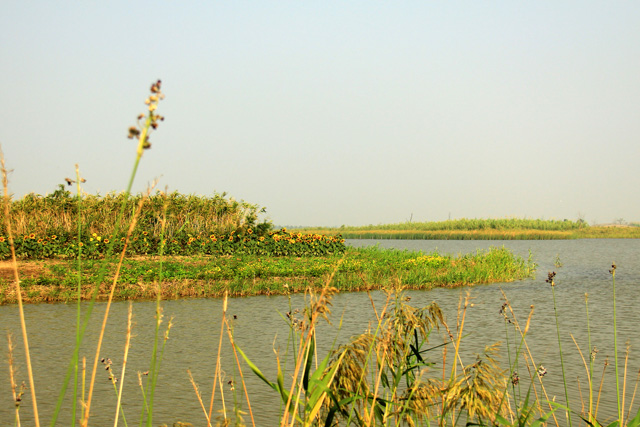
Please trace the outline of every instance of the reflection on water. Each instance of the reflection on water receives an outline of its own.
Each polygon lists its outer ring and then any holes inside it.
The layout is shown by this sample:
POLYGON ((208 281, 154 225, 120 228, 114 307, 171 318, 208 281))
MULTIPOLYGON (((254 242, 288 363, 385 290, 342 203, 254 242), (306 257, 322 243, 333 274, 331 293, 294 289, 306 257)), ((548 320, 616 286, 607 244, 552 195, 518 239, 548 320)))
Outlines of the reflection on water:
MULTIPOLYGON (((469 290, 474 306, 468 310, 463 356, 469 361, 488 344, 506 341, 504 320, 499 313, 505 293, 523 324, 533 305, 534 313, 528 340, 536 365, 544 365, 548 372, 545 382, 549 396, 564 400, 551 289, 545 282, 547 271, 556 270, 556 298, 572 407, 579 408, 580 391, 585 396, 587 387, 584 365, 570 334, 574 336, 586 359, 589 353, 584 300, 588 292, 592 345, 598 348, 595 379, 599 381, 605 358, 612 361, 606 372, 605 391, 600 403, 600 415, 611 417, 616 411, 613 357, 611 278, 608 271, 613 260, 618 266, 616 277, 619 349, 623 357, 626 341, 632 346, 629 361, 629 377, 634 380, 640 366, 637 305, 639 297, 634 288, 640 283, 640 240, 606 240, 526 241, 349 241, 353 246, 376 245, 429 252, 437 249, 441 253, 467 253, 492 246, 505 246, 525 258, 531 253, 539 265, 537 279, 504 284, 486 285, 462 289, 440 289, 408 292, 412 305, 421 306, 436 300, 446 314, 450 324, 454 326, 459 299, 469 290), (560 269, 553 266, 557 256, 563 264, 560 269)), ((189 368, 200 388, 208 411, 220 331, 222 302, 218 299, 164 301, 164 326, 173 317, 173 325, 163 358, 156 395, 154 424, 189 421, 197 425, 204 424, 204 417, 186 372, 189 368)), ((73 346, 76 310, 75 304, 40 304, 25 307, 42 421, 49 421, 73 346)), ((285 351, 289 331, 282 317, 290 308, 303 307, 303 295, 270 297, 262 296, 230 300, 228 314, 237 317, 233 322, 234 333, 238 344, 269 378, 275 378, 275 350, 285 351)), ((152 347, 155 302, 135 302, 134 307, 134 335, 128 360, 123 407, 128 421, 139 419, 141 396, 137 373, 147 371, 152 347)), ((385 295, 376 291, 371 298, 365 293, 338 294, 333 301, 334 324, 321 327, 320 355, 335 341, 343 344, 350 336, 364 332, 372 318, 372 302, 378 307, 384 303, 385 295), (338 318, 344 320, 338 330, 338 318)), ((274 425, 279 410, 279 402, 272 390, 242 366, 257 425, 274 425)), ((111 357, 116 374, 120 374, 125 340, 127 302, 117 302, 113 306, 101 357, 111 357)), ((92 405, 93 425, 101 425, 113 419, 116 395, 103 367, 99 365, 95 399, 92 405)), ((2 306, 0 310, 0 327, 3 333, 12 332, 17 345, 15 357, 20 370, 18 380, 27 380, 16 306, 2 306)), ((5 348, 0 354, 0 420, 11 420, 13 412, 5 348)), ((234 397, 244 402, 240 387, 232 388, 228 381, 238 376, 235 360, 225 337, 223 360, 225 397, 230 404, 234 397)), ((89 366, 93 363, 98 327, 106 305, 97 303, 82 351, 89 366)), ((25 396, 21 414, 27 422, 31 411, 29 396, 25 396)), ((59 422, 69 423, 67 416, 59 422)), ((627 388, 631 396, 632 382, 627 388)))

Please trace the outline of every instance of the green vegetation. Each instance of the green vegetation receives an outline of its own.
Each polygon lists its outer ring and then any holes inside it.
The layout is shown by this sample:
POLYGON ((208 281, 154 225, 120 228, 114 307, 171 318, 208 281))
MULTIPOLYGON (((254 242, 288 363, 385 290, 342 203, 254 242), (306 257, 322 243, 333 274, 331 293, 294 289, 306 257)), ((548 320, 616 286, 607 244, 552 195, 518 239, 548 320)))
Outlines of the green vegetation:
POLYGON ((337 228, 320 227, 316 228, 301 228, 297 231, 329 235, 339 235, 347 239, 398 239, 451 240, 540 240, 594 238, 640 238, 640 228, 629 226, 590 226, 582 220, 574 221, 564 220, 514 219, 462 219, 434 222, 411 222, 353 227, 344 226, 337 228))
MULTIPOLYGON (((67 236, 76 234, 79 225, 86 228, 85 233, 90 235, 111 236, 118 228, 117 238, 126 233, 118 227, 119 221, 125 224, 131 223, 139 203, 144 198, 145 208, 136 219, 138 229, 158 240, 162 229, 161 218, 165 215, 164 236, 168 239, 181 239, 185 236, 236 234, 244 234, 250 229, 259 234, 263 234, 271 229, 271 223, 258 221, 259 214, 265 212, 265 208, 242 201, 238 202, 232 198, 226 198, 226 194, 216 194, 211 197, 158 192, 152 195, 141 195, 132 196, 127 193, 112 193, 105 196, 92 195, 74 196, 61 185, 57 190, 46 196, 29 194, 11 203, 9 217, 15 234, 19 236, 67 236), (118 215, 123 209, 123 216, 118 215)), ((7 236, 4 220, 0 226, 0 235, 7 236)))
MULTIPOLYGON (((19 209, 13 208, 8 191, 7 172, 1 155, 4 195, 3 229, 0 240, 3 256, 12 258, 11 278, 0 281, 0 301, 18 305, 29 387, 17 387, 12 343, 9 339, 10 382, 15 402, 15 425, 20 425, 20 411, 28 389, 35 427, 41 426, 23 302, 43 301, 77 301, 76 339, 50 425, 55 426, 62 415, 73 425, 88 426, 98 366, 105 366, 117 397, 113 420, 127 425, 122 400, 128 352, 133 333, 132 310, 129 310, 124 355, 119 378, 114 372, 111 360, 100 356, 111 303, 115 298, 155 298, 155 328, 148 371, 137 375, 142 407, 138 425, 154 425, 154 395, 172 322, 163 320, 161 299, 189 296, 224 296, 220 338, 208 412, 194 378, 190 377, 207 424, 245 426, 245 415, 255 424, 249 396, 244 382, 243 365, 264 381, 281 400, 281 426, 335 426, 466 425, 533 426, 551 422, 560 425, 556 412, 574 413, 590 426, 601 426, 598 416, 599 394, 594 392, 593 356, 588 367, 588 400, 569 407, 549 398, 544 387, 544 367, 536 365, 526 341, 534 308, 522 328, 506 297, 501 312, 505 320, 509 368, 505 371, 498 363, 498 344, 489 344, 471 363, 463 362, 462 345, 470 299, 461 300, 455 325, 449 325, 436 303, 421 308, 410 306, 402 289, 500 282, 529 277, 535 265, 499 248, 459 257, 379 249, 346 249, 341 238, 284 230, 270 231, 268 223, 257 224, 256 207, 225 200, 223 196, 207 199, 165 195, 130 197, 130 189, 144 150, 150 148, 149 135, 164 118, 155 112, 163 96, 159 79, 152 84, 145 114, 138 115, 139 126, 129 128, 129 136, 138 140, 136 158, 128 187, 124 194, 97 200, 80 196, 82 179, 76 167, 77 196, 72 197, 61 188, 55 197, 27 196, 19 209), (226 313, 228 296, 304 292, 307 304, 300 310, 293 309, 282 318, 289 326, 289 341, 284 353, 276 352, 277 378, 269 380, 254 361, 234 341, 232 324, 226 313), (342 346, 335 346, 323 356, 316 348, 316 327, 322 319, 330 320, 331 297, 339 291, 382 289, 388 294, 383 307, 372 306, 377 322, 342 346), (80 351, 96 300, 107 300, 91 367, 80 364, 80 351), (234 391, 233 404, 220 410, 217 424, 212 416, 217 389, 224 403, 223 372, 234 373, 227 384, 237 384, 245 398, 234 391), (225 331, 237 365, 224 371, 220 357, 225 331), (205 206, 197 216, 180 207, 193 202, 205 206), (518 375, 519 363, 525 363, 529 386, 518 375), (66 393, 71 394, 72 408, 62 410, 66 393), (33 206, 53 206, 41 216, 33 206), (80 302, 86 299, 91 302, 81 310, 80 302), (138 258, 125 257, 132 254, 145 254, 138 258), (15 239, 12 223, 18 224, 15 239), (17 257, 25 258, 18 268, 17 257), (33 258, 50 258, 45 263, 33 258)), ((620 374, 615 354, 618 419, 610 425, 640 427, 640 411, 634 415, 625 405, 627 370, 620 374)), ((576 232, 570 228, 539 229, 547 233, 576 232)), ((614 347, 617 351, 617 332, 614 315, 614 347)), ((421 231, 469 232, 475 229, 421 231)), ((615 314, 615 264, 612 269, 615 314)), ((549 274, 552 288, 557 285, 549 274)))
MULTIPOLYGON (((531 261, 526 261, 503 248, 495 248, 473 254, 456 257, 445 255, 393 250, 384 250, 373 247, 364 249, 348 249, 345 253, 320 256, 263 256, 244 253, 222 256, 209 256, 136 258, 125 260, 119 270, 119 283, 114 295, 114 299, 153 299, 160 293, 163 299, 187 297, 220 297, 227 293, 232 296, 244 296, 264 294, 287 294, 293 292, 304 292, 307 288, 321 289, 328 277, 332 276, 332 283, 341 291, 358 291, 389 288, 399 281, 408 289, 429 289, 435 287, 451 287, 498 282, 505 282, 530 277, 535 267, 531 261)), ((22 279, 21 287, 25 295, 24 302, 72 301, 77 298, 76 291, 78 274, 74 267, 75 260, 40 263, 24 263, 23 268, 31 273, 22 279)), ((97 298, 106 298, 111 278, 117 268, 116 261, 85 260, 82 272, 82 299, 90 299, 95 286, 101 287, 97 298), (109 271, 106 275, 99 272, 105 268, 109 271)), ((0 304, 16 303, 16 294, 6 279, 0 286, 0 304)))
MULTIPOLYGON (((77 259, 81 253, 83 258, 92 259, 104 258, 110 251, 122 252, 127 241, 127 256, 151 256, 163 254, 188 256, 244 254, 272 256, 316 256, 344 252, 346 247, 342 238, 317 234, 306 234, 289 232, 285 229, 267 232, 259 227, 256 229, 248 227, 238 231, 234 230, 225 234, 220 234, 214 231, 194 235, 186 232, 178 232, 169 237, 160 233, 152 233, 143 228, 138 228, 128 237, 126 232, 104 236, 94 233, 90 234, 77 234, 67 233, 48 235, 39 235, 35 233, 15 237, 13 243, 16 257, 23 259, 45 259, 50 258, 77 259)), ((11 257, 10 243, 8 237, 0 236, 0 259, 6 259, 11 257)))
MULTIPOLYGON (((473 305, 469 296, 461 299, 455 325, 450 325, 435 302, 425 307, 412 307, 400 288, 388 289, 386 303, 381 307, 373 307, 376 322, 361 334, 353 337, 345 345, 335 346, 325 354, 318 354, 316 347, 317 326, 323 319, 330 321, 331 298, 338 291, 329 282, 321 292, 309 294, 305 310, 295 310, 287 315, 290 331, 289 343, 285 354, 276 353, 277 375, 275 379, 266 378, 259 366, 265 363, 255 361, 239 349, 240 357, 245 360, 251 371, 266 383, 281 400, 281 425, 370 426, 464 425, 507 426, 571 425, 579 418, 582 426, 640 426, 640 410, 633 410, 633 399, 625 402, 624 391, 639 386, 627 383, 633 374, 627 373, 628 348, 624 373, 618 371, 617 351, 615 355, 617 403, 616 419, 605 422, 599 411, 604 374, 609 362, 607 357, 600 379, 594 373, 595 347, 587 362, 577 342, 577 349, 584 363, 586 379, 576 379, 588 385, 570 405, 563 367, 564 403, 550 397, 545 385, 546 368, 537 364, 527 342, 534 311, 532 306, 525 323, 521 323, 505 295, 500 313, 504 319, 506 339, 504 345, 508 354, 507 368, 499 361, 500 343, 489 343, 469 361, 468 349, 464 349, 467 312, 473 305)), ((555 273, 550 273, 547 281, 555 301, 555 273)), ((556 330, 561 361, 563 357, 559 326, 556 330)), ((247 395, 246 409, 253 420, 250 402, 247 395)), ((614 315, 613 342, 616 347, 616 320, 614 315)), ((235 421, 244 426, 242 418, 235 416, 235 421)), ((615 264, 611 271, 615 287, 615 264)), ((587 325, 591 327, 586 305, 587 325)), ((612 294, 615 310, 615 289, 612 294)), ((223 312, 223 322, 228 322, 223 312)))

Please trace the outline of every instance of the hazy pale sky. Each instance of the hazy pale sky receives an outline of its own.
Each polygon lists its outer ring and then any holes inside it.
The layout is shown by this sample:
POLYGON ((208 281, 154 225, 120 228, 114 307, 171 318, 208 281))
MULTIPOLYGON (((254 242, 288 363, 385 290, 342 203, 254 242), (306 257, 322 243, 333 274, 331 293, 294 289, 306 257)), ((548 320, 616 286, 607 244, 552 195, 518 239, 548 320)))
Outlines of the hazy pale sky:
POLYGON ((17 198, 29 192, 49 194, 68 176, 73 177, 76 162, 87 180, 84 190, 93 194, 124 190, 134 158, 135 143, 126 138, 128 127, 134 124, 152 81, 161 78, 166 98, 158 109, 167 119, 151 137, 152 149, 145 152, 134 188, 140 192, 156 177, 161 187, 190 194, 211 195, 219 191, 267 207, 268 218, 278 225, 356 225, 448 219, 520 217, 556 219, 583 217, 589 221, 640 220, 640 1, 449 1, 198 2, 157 1, 4 1, 0 15, 0 141, 10 170, 10 188, 17 198))

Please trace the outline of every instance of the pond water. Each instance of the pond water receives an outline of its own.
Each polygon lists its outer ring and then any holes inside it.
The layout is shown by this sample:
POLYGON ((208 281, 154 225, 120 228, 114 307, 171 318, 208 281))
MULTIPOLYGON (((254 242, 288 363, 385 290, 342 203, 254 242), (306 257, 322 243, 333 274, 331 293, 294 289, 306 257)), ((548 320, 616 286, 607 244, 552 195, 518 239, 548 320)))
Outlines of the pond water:
MULTIPOLYGON (((413 306, 423 306, 435 301, 441 306, 450 324, 454 326, 460 298, 469 292, 473 303, 467 314, 463 354, 469 361, 488 344, 505 341, 505 323, 499 312, 506 294, 522 325, 534 305, 531 328, 527 338, 536 364, 546 367, 545 384, 550 397, 564 402, 564 395, 551 288, 545 281, 548 271, 557 271, 555 292, 571 407, 580 409, 580 393, 585 396, 587 384, 584 365, 572 337, 576 340, 586 359, 589 354, 584 296, 588 292, 592 347, 597 347, 595 378, 599 383, 605 361, 609 357, 599 414, 603 421, 617 412, 613 360, 613 328, 611 262, 617 263, 616 281, 620 364, 624 368, 625 342, 631 346, 628 361, 627 405, 630 400, 640 364, 639 294, 636 287, 640 284, 640 240, 596 239, 552 241, 481 241, 349 240, 349 244, 355 246, 379 245, 385 247, 455 254, 472 252, 492 246, 504 246, 526 258, 530 253, 539 266, 536 279, 463 288, 408 292, 413 306), (558 258, 562 267, 554 266, 558 258)), ((155 398, 154 425, 184 421, 205 426, 205 419, 187 374, 189 368, 200 388, 207 410, 209 406, 220 331, 222 304, 221 299, 163 300, 164 326, 173 317, 173 324, 164 354, 155 398)), ((38 304, 25 307, 41 422, 48 425, 73 350, 76 304, 38 304)), ((284 351, 289 330, 281 316, 292 308, 303 308, 303 295, 269 297, 261 296, 229 300, 228 315, 237 317, 233 322, 235 341, 270 378, 275 379, 275 348, 284 351)), ((137 373, 148 370, 153 339, 155 302, 134 302, 134 328, 126 375, 123 407, 128 422, 139 422, 141 395, 137 373)), ((338 294, 333 301, 334 323, 320 328, 318 355, 325 354, 332 342, 345 343, 350 336, 364 332, 373 317, 371 301, 379 307, 384 303, 385 295, 375 291, 370 297, 365 293, 338 294)), ((111 359, 117 376, 121 372, 129 302, 113 303, 101 356, 111 359)), ((280 402, 274 392, 242 365, 257 426, 276 425, 280 402)), ((92 410, 91 425, 113 423, 116 397, 104 367, 100 364, 92 410)), ((18 382, 28 381, 16 306, 0 306, 0 331, 4 337, 12 332, 16 346, 14 353, 18 382)), ((14 410, 9 383, 6 343, 0 353, 0 425, 12 424, 14 410)), ((93 363, 98 330, 106 305, 99 302, 94 311, 81 354, 86 357, 88 367, 93 363)), ((233 402, 234 392, 227 381, 238 376, 233 354, 225 336, 222 360, 225 378, 224 393, 228 403, 233 402)), ((21 410, 23 423, 31 426, 31 398, 26 392, 21 410)), ((66 411, 59 420, 60 424, 71 424, 66 411)), ((244 401, 240 387, 236 387, 237 398, 244 401)), ((216 390, 216 402, 221 393, 216 390)))

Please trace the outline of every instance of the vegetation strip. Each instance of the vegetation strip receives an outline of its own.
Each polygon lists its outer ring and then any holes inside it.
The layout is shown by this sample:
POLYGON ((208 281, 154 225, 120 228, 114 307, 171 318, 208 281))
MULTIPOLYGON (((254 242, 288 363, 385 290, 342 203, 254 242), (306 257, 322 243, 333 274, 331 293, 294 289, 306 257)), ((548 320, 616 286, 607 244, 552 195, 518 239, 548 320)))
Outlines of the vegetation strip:
POLYGON ((598 238, 640 238, 640 227, 636 224, 626 225, 590 226, 582 220, 574 221, 564 220, 514 219, 462 219, 434 222, 411 222, 353 227, 342 226, 335 228, 327 227, 299 228, 295 231, 333 236, 339 235, 343 238, 350 239, 404 239, 427 240, 546 240, 569 239, 598 238))
MULTIPOLYGON (((386 288, 400 283, 409 289, 428 289, 436 287, 451 287, 498 282, 507 282, 531 276, 535 265, 529 260, 524 260, 502 247, 456 257, 441 254, 379 249, 375 248, 350 248, 344 254, 302 257, 275 257, 240 254, 210 257, 168 257, 162 261, 159 257, 127 259, 120 273, 119 284, 113 297, 117 299, 154 299, 159 290, 163 298, 204 297, 220 297, 226 292, 233 296, 268 295, 302 292, 309 287, 319 289, 325 284, 328 276, 334 274, 332 284, 342 291, 356 291, 386 288)), ((20 268, 24 270, 21 286, 24 302, 71 302, 77 297, 77 272, 73 268, 73 261, 58 261, 48 262, 23 262, 20 268)), ((99 299, 105 299, 109 283, 108 277, 101 283, 96 283, 97 274, 105 260, 86 260, 83 271, 83 299, 89 299, 95 284, 100 286, 99 299)), ((16 303, 16 296, 9 279, 4 278, 0 285, 0 304, 16 303)), ((115 271, 115 262, 107 267, 115 271)))

